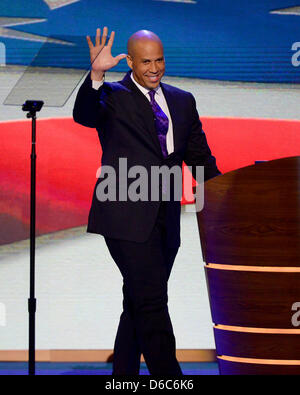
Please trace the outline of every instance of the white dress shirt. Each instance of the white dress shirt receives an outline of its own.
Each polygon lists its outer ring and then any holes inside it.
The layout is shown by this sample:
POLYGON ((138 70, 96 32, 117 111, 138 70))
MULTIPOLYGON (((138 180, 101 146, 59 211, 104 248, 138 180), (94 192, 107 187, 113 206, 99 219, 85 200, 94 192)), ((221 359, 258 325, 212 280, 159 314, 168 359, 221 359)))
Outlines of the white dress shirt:
MULTIPOLYGON (((173 128, 172 121, 167 104, 167 103, 160 85, 155 90, 156 94, 155 95, 155 99, 158 104, 169 119, 169 125, 166 140, 168 154, 170 154, 174 151, 174 147, 173 128)), ((147 93, 151 90, 142 86, 134 80, 133 73, 131 73, 131 79, 140 90, 146 97, 150 103, 150 95, 147 93)), ((104 81, 104 77, 102 81, 92 81, 92 87, 97 90, 101 87, 104 81)))

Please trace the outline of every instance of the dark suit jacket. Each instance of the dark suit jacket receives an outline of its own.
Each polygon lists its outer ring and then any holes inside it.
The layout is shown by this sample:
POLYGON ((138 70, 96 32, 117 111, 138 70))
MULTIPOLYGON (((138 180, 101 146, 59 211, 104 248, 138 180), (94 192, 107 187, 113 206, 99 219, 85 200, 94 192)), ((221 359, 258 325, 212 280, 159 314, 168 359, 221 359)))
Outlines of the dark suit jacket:
MULTIPOLYGON (((176 165, 182 166, 183 160, 189 166, 205 166, 205 181, 219 174, 215 160, 208 146, 196 108, 195 100, 192 94, 166 84, 160 83, 167 102, 172 120, 174 141, 174 152, 166 158, 163 157, 155 128, 153 112, 148 100, 133 82, 129 71, 121 82, 105 83, 98 91, 92 88, 92 82, 89 74, 78 92, 74 108, 73 115, 75 121, 85 126, 97 129, 103 153, 101 165, 111 165, 119 178, 119 158, 127 158, 128 169, 133 166, 140 165, 147 169, 150 175, 151 166, 161 166, 166 165, 170 167, 176 165)), ((97 199, 96 192, 97 184, 104 180, 98 180, 95 189, 88 224, 88 232, 101 234, 107 237, 138 242, 145 242, 154 226, 160 203, 159 201, 109 201, 101 202, 97 199)), ((180 240, 180 201, 168 202, 168 224, 170 231, 170 244, 179 246, 180 240)))

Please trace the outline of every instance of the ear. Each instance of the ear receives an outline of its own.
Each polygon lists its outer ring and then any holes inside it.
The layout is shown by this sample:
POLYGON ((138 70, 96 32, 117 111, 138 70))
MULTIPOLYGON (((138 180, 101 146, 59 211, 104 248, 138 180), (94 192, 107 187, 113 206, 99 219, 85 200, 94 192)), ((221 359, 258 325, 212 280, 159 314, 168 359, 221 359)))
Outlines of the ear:
POLYGON ((133 70, 133 60, 130 55, 127 55, 126 59, 127 61, 127 63, 131 70, 132 68, 133 70))

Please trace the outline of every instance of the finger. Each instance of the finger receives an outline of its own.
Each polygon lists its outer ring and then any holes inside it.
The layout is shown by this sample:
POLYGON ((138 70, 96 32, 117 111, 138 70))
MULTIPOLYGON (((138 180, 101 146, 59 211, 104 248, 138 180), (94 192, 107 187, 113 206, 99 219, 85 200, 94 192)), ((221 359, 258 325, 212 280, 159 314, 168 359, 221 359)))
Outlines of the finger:
POLYGON ((90 36, 86 36, 86 38, 89 48, 92 49, 94 47, 92 42, 90 36))
POLYGON ((98 46, 100 45, 100 43, 101 29, 99 28, 97 28, 96 33, 95 45, 98 46))
POLYGON ((116 55, 115 59, 117 63, 123 59, 127 57, 127 54, 121 54, 117 56, 116 55))
POLYGON ((104 27, 103 32, 101 43, 102 46, 104 46, 106 41, 108 32, 108 28, 106 27, 104 27))
POLYGON ((112 47, 114 41, 115 33, 116 32, 112 31, 108 42, 107 46, 112 47))

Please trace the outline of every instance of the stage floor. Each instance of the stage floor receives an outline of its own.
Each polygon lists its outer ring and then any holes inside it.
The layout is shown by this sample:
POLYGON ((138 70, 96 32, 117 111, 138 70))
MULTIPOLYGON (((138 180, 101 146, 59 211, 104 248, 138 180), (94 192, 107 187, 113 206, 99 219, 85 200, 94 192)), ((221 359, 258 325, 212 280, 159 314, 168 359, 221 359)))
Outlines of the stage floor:
MULTIPOLYGON (((93 363, 89 362, 85 363, 58 363, 38 362, 36 365, 36 375, 111 375, 112 369, 112 363, 93 363)), ((218 366, 216 362, 203 362, 199 363, 193 362, 194 363, 187 362, 185 363, 179 363, 183 371, 184 375, 219 375, 218 366)), ((28 375, 28 365, 24 362, 0 362, 0 375, 28 375)), ((141 363, 140 375, 150 375, 146 367, 145 363, 141 363)))

